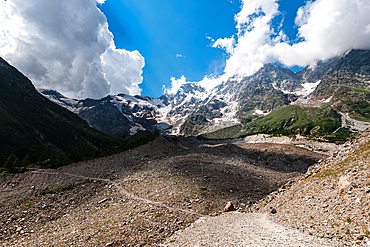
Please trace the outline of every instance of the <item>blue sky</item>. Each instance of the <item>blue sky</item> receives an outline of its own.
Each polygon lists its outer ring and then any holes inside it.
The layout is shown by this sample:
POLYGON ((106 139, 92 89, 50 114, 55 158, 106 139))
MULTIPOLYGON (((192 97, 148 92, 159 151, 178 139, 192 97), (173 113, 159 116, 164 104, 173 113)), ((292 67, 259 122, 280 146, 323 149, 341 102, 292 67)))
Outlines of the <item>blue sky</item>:
MULTIPOLYGON (((224 0, 161 0, 157 1, 147 0, 108 0, 103 4, 98 6, 107 18, 110 30, 114 36, 114 41, 118 49, 137 50, 145 57, 145 66, 143 70, 143 83, 139 86, 143 89, 142 94, 157 98, 163 94, 162 85, 171 86, 170 77, 180 78, 183 74, 189 81, 199 81, 206 75, 218 75, 222 73, 228 56, 224 50, 212 47, 209 37, 215 40, 221 38, 234 36, 237 31, 235 25, 234 17, 241 9, 241 2, 237 0, 232 1, 224 0)), ((297 28, 294 23, 298 8, 305 4, 305 0, 281 0, 279 10, 281 14, 274 19, 273 26, 277 28, 283 23, 283 29, 291 41, 296 40, 297 28)), ((295 67, 296 72, 300 67, 295 67)))
MULTIPOLYGON (((163 94, 162 85, 170 86, 170 77, 180 78, 183 74, 191 81, 199 81, 206 75, 217 75, 223 72, 227 55, 224 50, 212 47, 209 37, 215 40, 221 38, 233 36, 237 31, 235 25, 234 17, 241 9, 241 2, 224 0, 161 0, 157 1, 147 0, 108 0, 102 5, 98 5, 107 18, 110 30, 114 35, 114 41, 118 49, 138 50, 145 59, 145 66, 143 70, 143 83, 139 86, 143 89, 142 94, 154 97, 158 97, 163 94)), ((279 2, 281 15, 277 16, 274 21, 275 26, 279 26, 282 21, 284 30, 291 40, 295 40, 297 32, 294 22, 298 8, 304 5, 304 0, 283 0, 279 2)))
POLYGON ((164 93, 163 84, 167 93, 174 93, 184 83, 193 82, 209 90, 231 77, 241 79, 254 73, 267 63, 279 64, 297 70, 308 65, 314 67, 318 61, 342 55, 349 49, 370 49, 370 0, 317 0, 313 1, 295 0, 108 0, 65 0, 61 1, 39 0, 0 0, 0 56, 28 76, 36 87, 54 89, 68 97, 98 99, 110 94, 123 93, 133 95, 139 94, 158 97, 164 93))
POLYGON ((185 74, 189 80, 199 81, 207 74, 222 72, 223 67, 219 68, 226 59, 224 50, 211 47, 211 42, 207 36, 215 39, 232 36, 236 31, 233 16, 240 11, 240 2, 231 3, 226 0, 211 1, 207 0, 189 0, 185 1, 173 0, 161 0, 157 1, 147 0, 107 0, 100 8, 108 19, 109 29, 114 35, 114 40, 117 47, 130 50, 138 50, 145 59, 145 66, 143 70, 143 83, 139 86, 143 89, 142 94, 154 97, 158 97, 163 94, 162 85, 170 86, 170 77, 180 77, 185 74))

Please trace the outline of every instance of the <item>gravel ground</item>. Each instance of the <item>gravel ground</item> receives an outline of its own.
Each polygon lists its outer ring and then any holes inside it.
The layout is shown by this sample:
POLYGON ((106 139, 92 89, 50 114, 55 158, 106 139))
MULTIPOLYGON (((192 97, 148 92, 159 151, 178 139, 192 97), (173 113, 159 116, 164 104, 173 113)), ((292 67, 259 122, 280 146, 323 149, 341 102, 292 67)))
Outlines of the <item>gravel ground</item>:
POLYGON ((270 206, 277 207, 278 213, 274 219, 281 224, 298 229, 314 236, 340 240, 344 246, 370 246, 370 130, 368 129, 360 137, 345 145, 343 149, 325 160, 309 168, 308 172, 301 179, 295 183, 291 184, 290 188, 281 188, 260 201, 255 207, 259 207, 261 212, 268 212, 270 206))
POLYGON ((244 143, 211 145, 194 148, 170 138, 159 137, 151 143, 129 151, 109 157, 77 163, 56 169, 33 169, 25 173, 0 178, 0 246, 158 246, 177 231, 183 230, 200 218, 209 215, 217 215, 228 201, 232 201, 237 208, 242 211, 248 210, 249 205, 260 200, 283 185, 291 184, 302 177, 309 167, 325 157, 323 154, 318 154, 296 146, 264 143, 248 144, 244 143), (54 190, 53 192, 42 193, 44 190, 54 190))
POLYGON ((257 213, 244 213, 232 212, 222 214, 216 217, 202 217, 189 227, 182 231, 178 231, 161 246, 171 247, 190 246, 253 246, 260 247, 264 246, 301 247, 305 246, 309 247, 326 246, 338 246, 338 244, 326 239, 316 238, 307 234, 303 234, 297 230, 289 229, 275 223, 271 219, 272 215, 257 213))

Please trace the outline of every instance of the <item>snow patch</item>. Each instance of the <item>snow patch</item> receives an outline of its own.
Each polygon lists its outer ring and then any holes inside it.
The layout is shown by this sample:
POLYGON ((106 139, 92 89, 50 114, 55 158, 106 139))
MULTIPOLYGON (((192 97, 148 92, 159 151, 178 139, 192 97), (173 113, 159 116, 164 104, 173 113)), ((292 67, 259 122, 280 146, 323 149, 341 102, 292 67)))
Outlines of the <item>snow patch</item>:
MULTIPOLYGON (((281 89, 282 92, 286 94, 296 94, 298 96, 307 96, 313 92, 317 87, 320 84, 321 80, 318 81, 314 83, 307 83, 301 84, 303 88, 303 89, 299 91, 293 92, 286 91, 281 89)), ((273 87, 276 89, 278 89, 274 87, 276 86, 273 87)))
POLYGON ((135 125, 130 128, 130 134, 133 135, 140 131, 140 130, 145 131, 146 129, 140 124, 136 123, 135 125))
POLYGON ((324 103, 329 103, 331 101, 332 97, 331 95, 331 97, 327 99, 322 101, 324 103))
POLYGON ((260 115, 265 116, 267 115, 271 112, 264 112, 260 110, 256 109, 253 115, 257 115, 262 116, 260 115))

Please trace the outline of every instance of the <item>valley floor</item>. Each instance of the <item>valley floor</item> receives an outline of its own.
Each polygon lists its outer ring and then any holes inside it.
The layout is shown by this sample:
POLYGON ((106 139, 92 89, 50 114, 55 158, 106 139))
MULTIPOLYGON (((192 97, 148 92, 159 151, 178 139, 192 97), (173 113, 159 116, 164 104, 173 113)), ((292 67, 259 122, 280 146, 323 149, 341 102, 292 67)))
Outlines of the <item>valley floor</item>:
MULTIPOLYGON (((328 156, 292 145, 265 143, 226 143, 214 145, 201 145, 196 148, 185 141, 182 142, 172 138, 159 137, 147 145, 113 156, 73 164, 53 170, 47 169, 34 169, 22 174, 0 177, 0 241, 3 246, 156 246, 165 243, 174 243, 170 237, 180 230, 184 230, 197 220, 205 216, 212 221, 225 218, 228 214, 220 214, 227 202, 232 201, 240 211, 248 211, 248 207, 284 185, 288 185, 302 178, 310 166, 328 156)), ((254 221, 269 221, 266 216, 258 214, 243 214, 244 222, 250 222, 244 226, 248 229, 254 221)), ((257 240, 263 242, 264 235, 256 235, 257 240)), ((240 214, 230 214, 231 219, 240 214)), ((260 228, 264 231, 271 228, 260 228)))

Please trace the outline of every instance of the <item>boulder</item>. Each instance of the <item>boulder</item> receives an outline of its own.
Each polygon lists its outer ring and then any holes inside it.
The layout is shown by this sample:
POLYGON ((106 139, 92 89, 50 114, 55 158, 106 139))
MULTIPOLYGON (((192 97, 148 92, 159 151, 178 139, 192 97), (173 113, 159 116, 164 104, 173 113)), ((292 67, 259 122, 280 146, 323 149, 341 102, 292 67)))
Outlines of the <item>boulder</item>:
POLYGON ((234 211, 235 211, 234 204, 233 206, 232 202, 229 201, 229 203, 228 201, 224 209, 225 212, 234 211))

